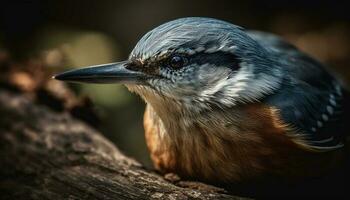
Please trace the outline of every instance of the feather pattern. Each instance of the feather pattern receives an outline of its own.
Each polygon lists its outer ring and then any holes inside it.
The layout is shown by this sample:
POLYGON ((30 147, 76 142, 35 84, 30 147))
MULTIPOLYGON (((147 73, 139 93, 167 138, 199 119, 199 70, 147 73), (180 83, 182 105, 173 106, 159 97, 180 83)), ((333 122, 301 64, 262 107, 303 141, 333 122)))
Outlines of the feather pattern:
POLYGON ((266 33, 253 31, 248 33, 251 37, 257 41, 272 54, 279 58, 280 64, 286 72, 282 82, 281 87, 276 93, 267 97, 264 101, 268 104, 279 109, 282 119, 296 130, 299 135, 303 137, 310 147, 317 150, 331 150, 339 148, 343 146, 342 141, 346 135, 346 131, 338 128, 337 125, 341 124, 340 121, 346 113, 340 113, 344 108, 347 97, 344 94, 345 91, 337 80, 327 72, 323 65, 313 59, 282 39, 274 35, 266 33))

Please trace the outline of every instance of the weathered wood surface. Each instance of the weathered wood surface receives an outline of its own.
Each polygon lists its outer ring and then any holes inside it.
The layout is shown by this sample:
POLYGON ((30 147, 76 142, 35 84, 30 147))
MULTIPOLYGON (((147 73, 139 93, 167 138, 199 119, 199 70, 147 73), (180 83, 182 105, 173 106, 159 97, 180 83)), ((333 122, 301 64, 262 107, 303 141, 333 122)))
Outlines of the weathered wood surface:
POLYGON ((181 186, 168 182, 161 176, 144 168, 136 161, 123 155, 115 146, 95 130, 84 123, 72 117, 66 112, 57 112, 44 105, 39 105, 36 101, 24 94, 11 92, 0 88, 0 185, 0 199, 242 199, 230 195, 221 190, 198 183, 191 184, 195 188, 181 186))

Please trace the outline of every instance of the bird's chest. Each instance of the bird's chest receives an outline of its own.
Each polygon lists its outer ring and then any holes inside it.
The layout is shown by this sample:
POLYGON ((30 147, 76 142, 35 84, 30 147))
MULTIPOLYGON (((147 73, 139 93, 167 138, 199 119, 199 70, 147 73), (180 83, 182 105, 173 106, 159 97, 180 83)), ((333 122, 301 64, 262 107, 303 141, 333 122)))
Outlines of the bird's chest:
POLYGON ((187 124, 180 121, 166 125, 162 121, 155 113, 149 105, 145 112, 144 123, 146 141, 154 164, 157 169, 165 173, 172 172, 184 177, 193 178, 199 180, 221 182, 233 182, 245 180, 271 172, 278 173, 292 173, 300 167, 294 165, 300 161, 299 158, 306 158, 305 153, 291 138, 287 136, 285 126, 276 118, 274 111, 264 108, 256 107, 252 108, 248 108, 231 116, 223 116, 220 114, 214 114, 198 118, 187 124))

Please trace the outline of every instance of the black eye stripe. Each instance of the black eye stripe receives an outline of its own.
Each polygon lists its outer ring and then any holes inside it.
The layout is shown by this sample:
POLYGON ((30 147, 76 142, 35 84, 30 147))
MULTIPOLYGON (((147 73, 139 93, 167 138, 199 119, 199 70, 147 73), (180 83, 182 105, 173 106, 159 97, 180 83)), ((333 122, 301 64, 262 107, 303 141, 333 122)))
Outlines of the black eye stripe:
POLYGON ((188 57, 188 62, 191 64, 203 65, 204 64, 211 64, 217 66, 228 66, 238 68, 239 66, 240 59, 237 56, 230 53, 224 52, 217 52, 211 53, 199 52, 188 57))
POLYGON ((212 53, 200 52, 190 55, 183 53, 174 53, 170 55, 164 57, 164 58, 157 61, 155 60, 153 61, 149 60, 143 64, 137 61, 137 60, 131 64, 130 64, 129 68, 136 68, 143 71, 146 68, 158 68, 159 66, 170 67, 174 69, 179 69, 185 66, 194 64, 199 65, 209 64, 215 66, 225 66, 230 67, 235 70, 239 68, 239 63, 241 62, 240 58, 235 55, 231 53, 221 51, 217 51, 212 53), (171 59, 178 56, 185 60, 183 60, 175 66, 175 65, 171 66, 171 59))
POLYGON ((207 63, 212 64, 223 65, 229 63, 235 63, 239 64, 240 60, 237 56, 231 53, 219 51, 212 53, 200 52, 190 55, 181 53, 177 53, 169 56, 168 59, 170 59, 179 56, 186 59, 186 63, 184 64, 197 64, 199 65, 207 63))

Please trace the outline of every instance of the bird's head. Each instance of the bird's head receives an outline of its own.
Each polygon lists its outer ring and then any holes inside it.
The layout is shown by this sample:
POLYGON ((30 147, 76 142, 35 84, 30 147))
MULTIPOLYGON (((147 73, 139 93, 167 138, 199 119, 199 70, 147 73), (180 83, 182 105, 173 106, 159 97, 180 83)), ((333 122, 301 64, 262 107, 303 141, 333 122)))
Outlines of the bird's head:
POLYGON ((245 33, 243 29, 227 22, 209 18, 182 18, 160 25, 143 36, 132 51, 128 60, 122 62, 96 66, 69 71, 55 76, 56 79, 70 81, 100 83, 123 83, 131 90, 141 95, 144 99, 152 104, 162 100, 176 103, 189 108, 194 107, 199 111, 206 108, 234 106, 238 104, 255 101, 274 90, 279 84, 281 75, 279 68, 265 49, 245 33))

